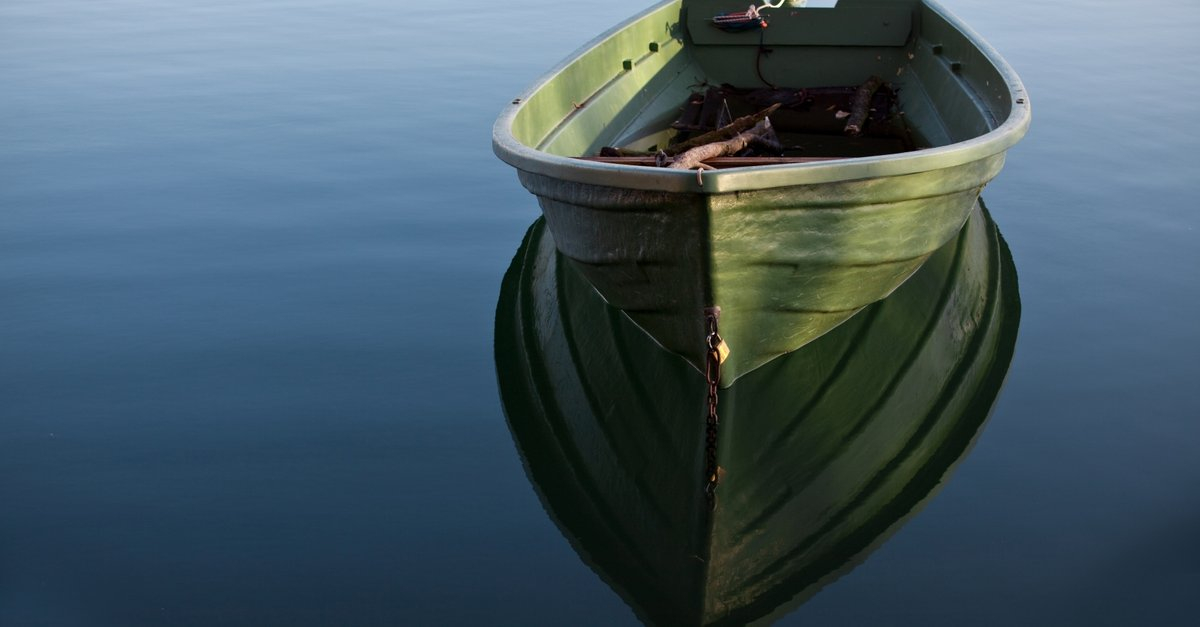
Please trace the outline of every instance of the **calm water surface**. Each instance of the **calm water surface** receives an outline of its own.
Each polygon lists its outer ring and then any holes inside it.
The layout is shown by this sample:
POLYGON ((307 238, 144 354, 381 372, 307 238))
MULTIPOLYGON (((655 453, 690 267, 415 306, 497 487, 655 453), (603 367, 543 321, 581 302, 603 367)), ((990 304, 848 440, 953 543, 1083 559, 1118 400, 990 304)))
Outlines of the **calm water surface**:
MULTIPOLYGON (((544 509, 526 474, 501 410, 492 351, 494 318, 502 277, 539 209, 490 149, 490 126, 500 108, 567 52, 647 4, 626 0, 597 4, 533 2, 416 5, 365 0, 268 0, 187 4, 150 0, 5 0, 0 12, 0 625, 630 624, 636 614, 577 554, 544 509)), ((1200 100, 1200 5, 1182 0, 1067 2, 948 0, 946 4, 999 48, 1025 80, 1033 101, 1034 127, 983 196, 1012 253, 1020 283, 1020 331, 1006 386, 973 449, 924 508, 862 562, 780 620, 780 624, 1127 624, 1192 625, 1200 612, 1200 326, 1200 251, 1195 203, 1200 182, 1195 103, 1200 100)))

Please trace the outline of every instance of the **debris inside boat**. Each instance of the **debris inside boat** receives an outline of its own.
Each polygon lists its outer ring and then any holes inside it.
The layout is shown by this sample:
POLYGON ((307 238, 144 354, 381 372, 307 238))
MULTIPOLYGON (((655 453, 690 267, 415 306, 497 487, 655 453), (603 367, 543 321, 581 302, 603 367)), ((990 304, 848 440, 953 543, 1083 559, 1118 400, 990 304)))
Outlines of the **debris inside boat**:
MULTIPOLYGON (((715 169, 801 163, 868 156, 896 154, 921 148, 898 107, 898 89, 873 75, 861 85, 806 88, 739 88, 729 85, 699 87, 680 108, 679 116, 664 130, 670 138, 664 146, 653 143, 603 147, 597 155, 580 158, 598 162, 683 169, 715 169)), ((662 133, 651 133, 648 137, 662 137, 662 133)))

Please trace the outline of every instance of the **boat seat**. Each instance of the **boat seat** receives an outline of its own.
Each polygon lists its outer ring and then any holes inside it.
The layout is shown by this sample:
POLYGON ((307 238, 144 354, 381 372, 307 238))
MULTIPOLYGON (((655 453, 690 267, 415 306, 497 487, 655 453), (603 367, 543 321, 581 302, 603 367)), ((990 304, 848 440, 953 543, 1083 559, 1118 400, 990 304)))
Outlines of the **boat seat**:
MULTIPOLYGON (((816 162, 840 159, 845 157, 759 157, 718 157, 705 160, 704 164, 719 169, 735 167, 745 167, 816 162)), ((656 167, 656 156, 625 156, 619 157, 589 156, 578 158, 583 160, 614 164, 656 167)), ((673 159, 667 159, 668 165, 673 159)))
POLYGON ((699 45, 734 45, 803 46, 878 46, 895 47, 905 45, 912 30, 913 8, 907 2, 875 3, 854 3, 843 0, 835 8, 784 7, 768 10, 769 28, 727 33, 712 24, 713 16, 743 7, 729 0, 691 0, 686 3, 686 25, 692 42, 699 45))

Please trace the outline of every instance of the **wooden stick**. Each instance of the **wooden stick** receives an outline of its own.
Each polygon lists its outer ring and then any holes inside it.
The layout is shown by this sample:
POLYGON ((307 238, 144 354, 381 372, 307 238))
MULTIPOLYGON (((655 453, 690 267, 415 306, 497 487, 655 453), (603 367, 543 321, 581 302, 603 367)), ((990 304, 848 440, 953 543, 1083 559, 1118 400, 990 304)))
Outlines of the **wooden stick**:
POLYGON ((695 147, 677 156, 675 160, 667 167, 671 169, 690 169, 698 167, 706 160, 716 157, 733 155, 743 150, 758 137, 768 132, 771 128, 769 119, 763 119, 752 128, 729 139, 710 143, 695 147))
MULTIPOLYGON (((729 124, 713 131, 708 132, 686 141, 661 149, 669 156, 676 156, 698 146, 730 139, 743 132, 752 128, 780 107, 781 103, 776 103, 757 113, 738 118, 729 124)), ((629 157, 655 155, 653 152, 630 150, 612 147, 603 147, 600 152, 601 157, 629 157)))
POLYGON ((708 144, 728 140, 754 127, 773 113, 780 107, 781 103, 776 103, 756 113, 738 118, 729 124, 713 131, 703 134, 684 142, 663 149, 669 156, 674 156, 682 154, 694 148, 708 144))
POLYGON ((868 117, 871 101, 875 93, 882 85, 882 79, 877 76, 872 76, 859 87, 855 94, 850 115, 844 130, 845 134, 855 137, 860 136, 868 117))
MULTIPOLYGON (((846 157, 732 157, 724 156, 707 159, 703 163, 718 169, 737 167, 749 167, 771 165, 808 163, 842 159, 846 157)), ((652 156, 602 157, 577 157, 582 160, 622 165, 635 165, 649 167, 664 167, 675 160, 669 157, 661 166, 656 163, 656 158, 652 156)))

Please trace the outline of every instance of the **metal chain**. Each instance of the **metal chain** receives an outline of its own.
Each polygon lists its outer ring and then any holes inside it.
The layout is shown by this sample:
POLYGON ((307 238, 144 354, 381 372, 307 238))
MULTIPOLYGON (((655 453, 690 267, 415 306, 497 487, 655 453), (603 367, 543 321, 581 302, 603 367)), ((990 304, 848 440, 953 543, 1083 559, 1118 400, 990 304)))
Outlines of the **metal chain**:
POLYGON ((719 481, 719 470, 717 458, 717 439, 719 422, 718 409, 718 391, 720 379, 721 357, 720 349, 722 342, 718 329, 719 308, 715 307, 705 310, 707 333, 705 341, 706 347, 706 366, 705 373, 707 385, 707 410, 705 439, 706 475, 705 496, 710 510, 715 509, 716 488, 719 481))

